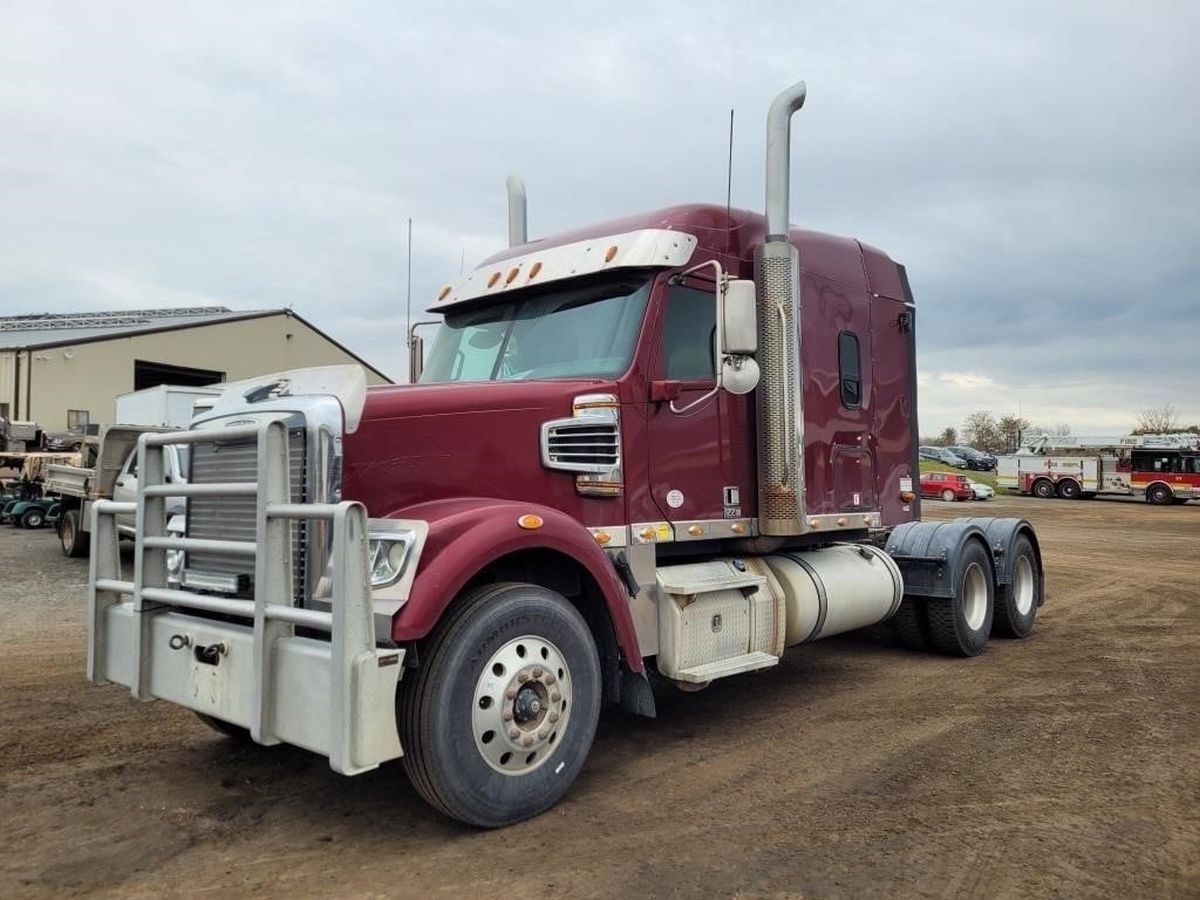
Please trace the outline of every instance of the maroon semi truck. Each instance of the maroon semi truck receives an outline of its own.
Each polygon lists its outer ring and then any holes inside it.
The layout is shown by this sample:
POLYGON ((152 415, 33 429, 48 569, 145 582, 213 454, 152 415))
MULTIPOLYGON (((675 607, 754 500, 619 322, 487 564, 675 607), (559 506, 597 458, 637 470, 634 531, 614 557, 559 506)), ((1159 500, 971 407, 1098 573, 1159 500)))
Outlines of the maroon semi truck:
POLYGON ((787 647, 887 621, 905 645, 967 657, 978 655, 989 636, 1026 637, 1044 597, 1038 538, 1023 519, 972 519, 922 524, 918 487, 914 305, 904 267, 859 241, 790 228, 788 212, 789 121, 806 96, 802 83, 777 97, 769 114, 765 216, 718 206, 684 205, 534 241, 524 239, 523 189, 510 211, 511 247, 440 291, 432 309, 441 319, 419 384, 368 389, 356 368, 309 369, 230 385, 189 431, 142 437, 137 504, 96 503, 90 598, 89 678, 128 685, 135 697, 183 704, 219 730, 266 744, 288 742, 328 756, 335 771, 353 775, 400 756, 420 794, 448 815, 478 826, 499 826, 538 814, 562 797, 585 762, 603 705, 654 716, 650 677, 686 690, 775 665, 787 647), (119 570, 114 515, 138 518, 132 581, 119 570), (188 446, 189 475, 172 480, 162 459, 169 445, 188 446), (187 517, 169 523, 165 500, 186 497, 187 517))

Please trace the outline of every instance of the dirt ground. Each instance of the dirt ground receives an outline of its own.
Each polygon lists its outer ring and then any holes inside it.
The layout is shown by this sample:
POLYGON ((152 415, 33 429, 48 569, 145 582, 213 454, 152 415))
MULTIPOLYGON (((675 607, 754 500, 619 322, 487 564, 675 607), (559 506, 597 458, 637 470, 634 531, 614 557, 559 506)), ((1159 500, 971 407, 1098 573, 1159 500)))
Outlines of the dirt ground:
POLYGON ((1027 516, 1039 529, 1048 573, 1048 602, 1029 641, 993 641, 977 660, 955 660, 908 652, 865 637, 834 639, 791 651, 777 668, 720 682, 701 694, 665 693, 657 721, 606 713, 589 762, 566 801, 539 818, 506 830, 480 833, 430 812, 409 786, 399 763, 351 780, 332 774, 324 760, 296 749, 235 746, 177 707, 133 701, 124 687, 90 687, 83 678, 86 565, 60 557, 52 534, 0 528, 0 896, 120 895, 329 896, 660 896, 1197 897, 1200 886, 1200 505, 1153 509, 1137 502, 1000 499, 984 505, 926 503, 930 519, 970 513, 1027 516))

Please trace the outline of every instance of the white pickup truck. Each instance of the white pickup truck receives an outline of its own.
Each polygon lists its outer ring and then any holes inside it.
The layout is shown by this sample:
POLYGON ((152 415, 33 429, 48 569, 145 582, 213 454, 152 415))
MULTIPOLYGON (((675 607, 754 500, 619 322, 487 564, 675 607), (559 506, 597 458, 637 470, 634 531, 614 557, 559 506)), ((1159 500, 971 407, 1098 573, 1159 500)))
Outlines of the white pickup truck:
MULTIPOLYGON (((97 500, 115 500, 119 502, 136 502, 138 485, 137 452, 138 439, 144 433, 170 431, 162 426, 111 425, 101 430, 94 468, 51 464, 44 486, 45 493, 60 497, 62 505, 58 529, 62 552, 71 558, 87 555, 90 539, 91 505, 97 500)), ((167 483, 185 483, 187 471, 186 448, 172 448, 165 454, 167 483)), ((118 533, 131 538, 135 530, 134 515, 118 516, 118 533)), ((183 513, 183 500, 179 497, 176 510, 168 503, 168 514, 183 513)))

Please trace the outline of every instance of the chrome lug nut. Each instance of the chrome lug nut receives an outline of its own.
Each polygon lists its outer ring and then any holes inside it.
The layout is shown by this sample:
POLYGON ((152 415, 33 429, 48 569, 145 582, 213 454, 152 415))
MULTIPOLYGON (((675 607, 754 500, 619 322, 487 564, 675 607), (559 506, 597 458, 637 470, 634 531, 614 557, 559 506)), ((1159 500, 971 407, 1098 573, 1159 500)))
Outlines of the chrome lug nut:
POLYGON ((533 742, 533 736, 527 735, 523 737, 521 742, 523 747, 530 747, 533 742))
POLYGON ((512 721, 513 717, 513 713, 509 710, 505 710, 502 715, 503 721, 507 722, 512 721))
POLYGON ((557 711, 551 711, 548 716, 549 721, 552 723, 556 723, 559 719, 559 715, 557 711))
POLYGON ((515 699, 518 691, 514 688, 508 688, 505 693, 506 699, 511 700, 515 699))
POLYGON ((561 699, 561 695, 557 691, 551 692, 550 698, 552 702, 559 702, 561 699))
POLYGON ((509 737, 515 740, 520 737, 520 729, 514 727, 509 730, 509 737))
POLYGON ((526 671, 522 671, 518 673, 517 680, 522 684, 526 683, 529 679, 529 675, 526 671))
POLYGON ((536 679, 541 678, 544 673, 542 667, 536 667, 533 669, 532 676, 536 679))
POLYGON ((556 680, 556 676, 552 673, 547 673, 544 680, 547 685, 553 685, 556 680))

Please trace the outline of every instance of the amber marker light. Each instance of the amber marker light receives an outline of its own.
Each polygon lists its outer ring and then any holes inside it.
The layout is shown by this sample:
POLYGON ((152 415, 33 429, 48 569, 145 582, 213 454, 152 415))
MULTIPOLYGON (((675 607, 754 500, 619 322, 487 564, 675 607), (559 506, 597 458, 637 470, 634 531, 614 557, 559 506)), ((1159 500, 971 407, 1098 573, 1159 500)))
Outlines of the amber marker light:
POLYGON ((618 247, 614 245, 608 248, 605 255, 605 262, 607 263, 612 261, 615 257, 618 251, 618 247))
POLYGON ((647 527, 638 532, 643 540, 650 541, 654 539, 655 535, 654 529, 647 527))
POLYGON ((598 544, 602 546, 608 544, 611 540, 611 534, 601 531, 594 533, 594 538, 598 544))
POLYGON ((516 278, 519 273, 519 267, 513 267, 509 272, 506 278, 506 285, 512 283, 516 278))
POLYGON ((694 537, 699 536, 703 534, 703 528, 698 525, 689 526, 687 530, 688 534, 694 537))
POLYGON ((900 495, 901 500, 906 503, 913 501, 915 498, 914 492, 908 491, 903 491, 900 495))
POLYGON ((497 282, 501 276, 501 273, 498 271, 491 275, 487 283, 487 287, 490 288, 494 286, 497 282))
POLYGON ((746 529, 746 524, 738 522, 731 525, 731 530, 736 534, 741 534, 745 533, 746 529))
POLYGON ((437 296, 437 301, 440 302, 446 299, 446 298, 450 293, 452 289, 452 285, 445 285, 441 290, 437 296))
POLYGON ((542 263, 538 261, 534 262, 530 269, 529 273, 528 278, 531 279, 535 278, 540 272, 542 268, 542 263))
POLYGON ((545 522, 541 516, 534 514, 524 514, 518 518, 517 523, 520 528, 527 530, 535 530, 540 529, 545 522))
POLYGON ((840 517, 836 520, 839 527, 843 527, 847 525, 848 521, 845 517, 840 517))

